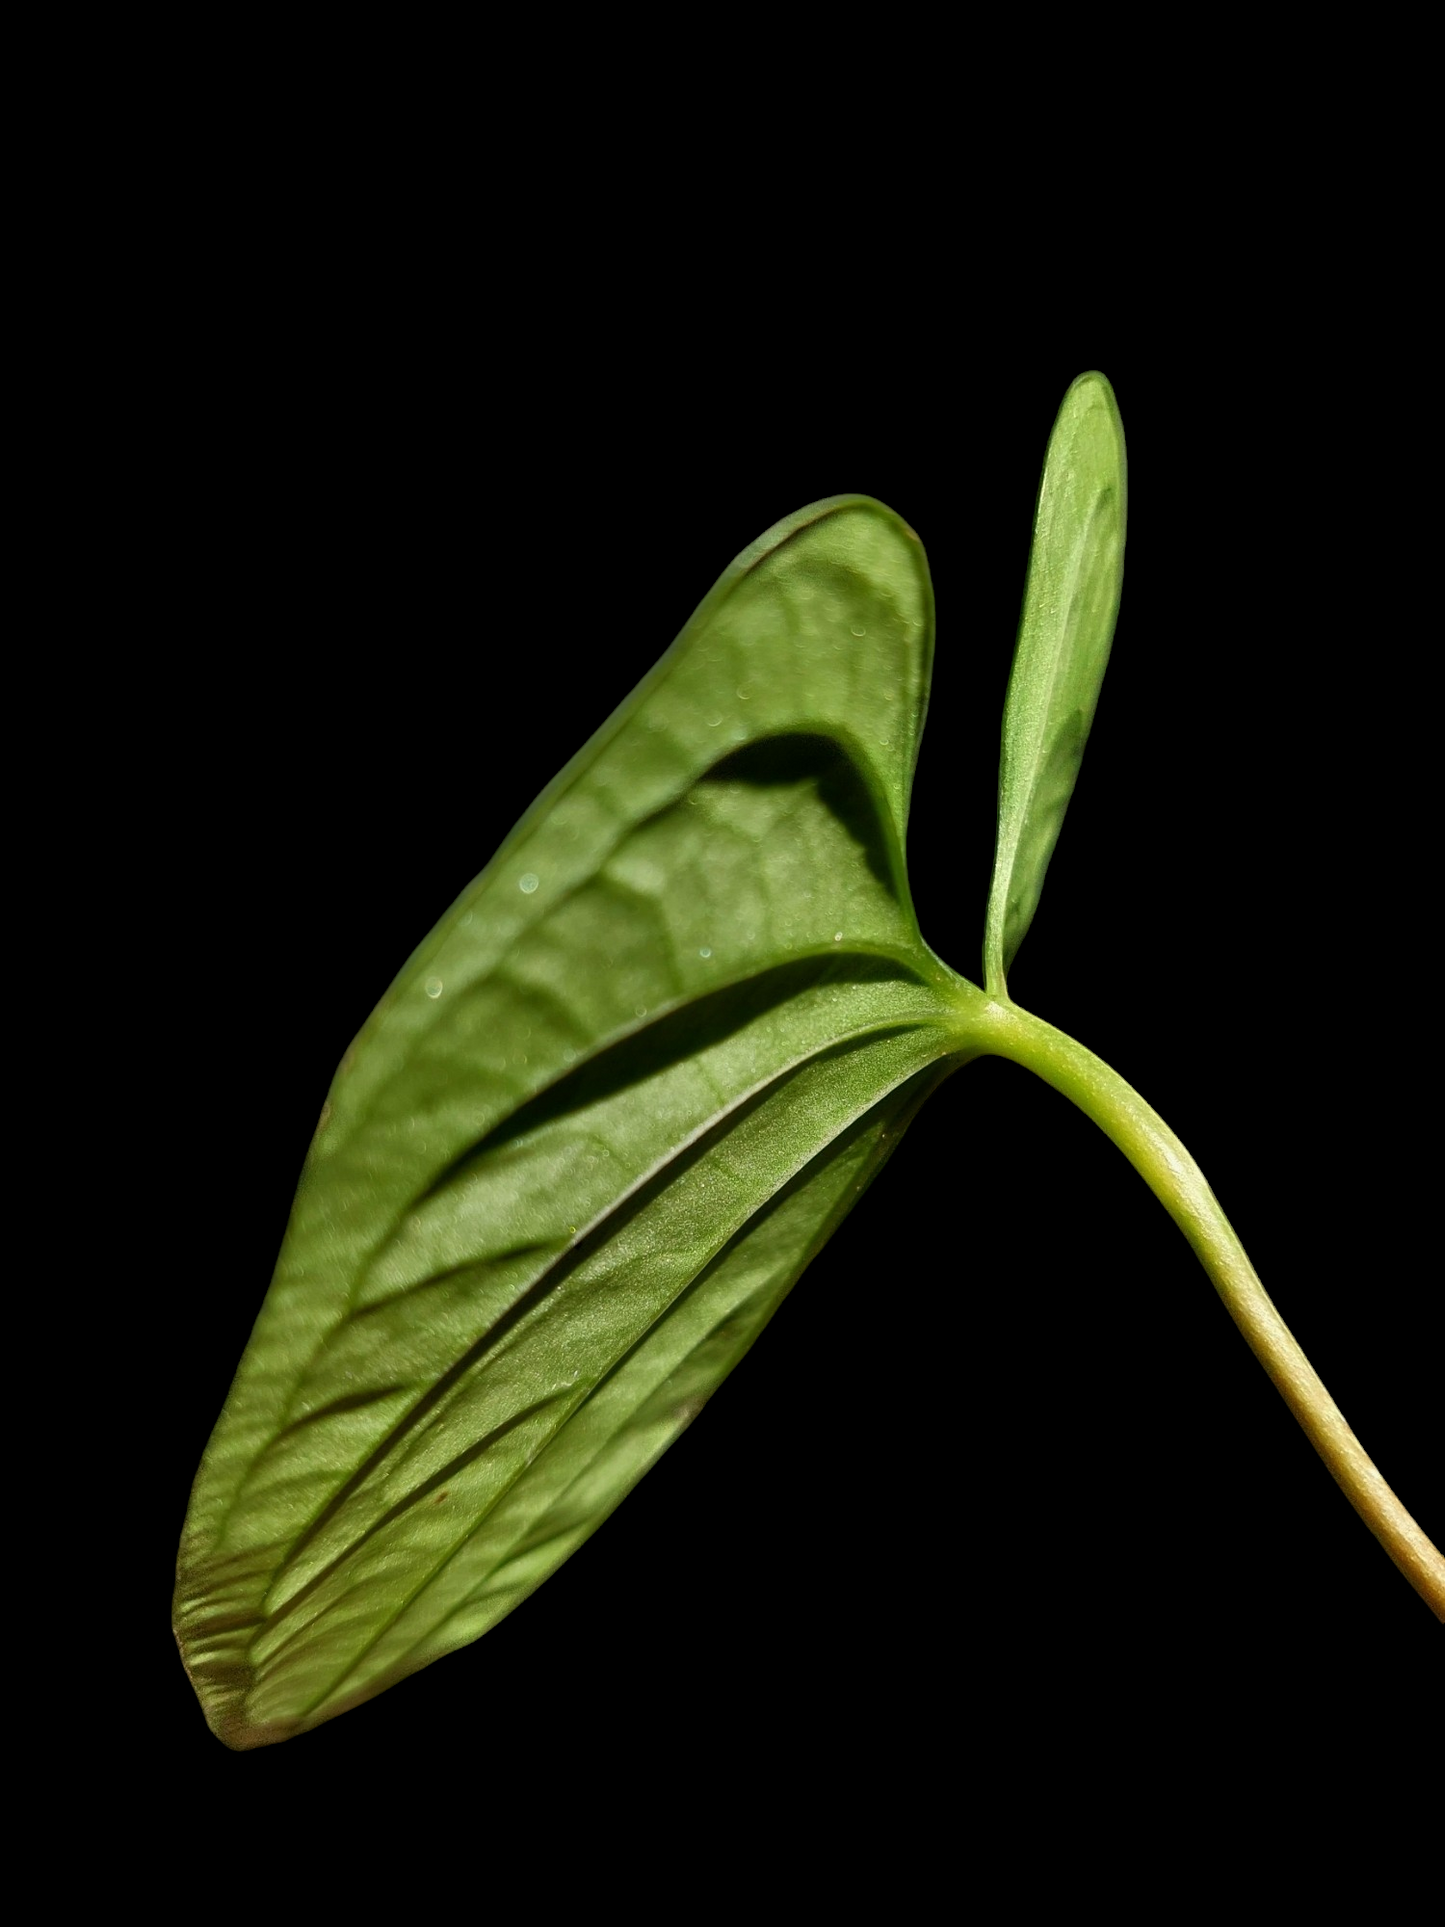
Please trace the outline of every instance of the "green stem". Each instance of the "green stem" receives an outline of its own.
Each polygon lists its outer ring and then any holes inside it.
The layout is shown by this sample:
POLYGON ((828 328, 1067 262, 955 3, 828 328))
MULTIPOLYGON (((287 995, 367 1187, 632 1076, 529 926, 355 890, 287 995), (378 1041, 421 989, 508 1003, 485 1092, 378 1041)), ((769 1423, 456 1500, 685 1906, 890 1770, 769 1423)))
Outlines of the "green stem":
POLYGON ((1197 1164, 1168 1126, 1118 1074, 1073 1039, 1008 1002, 992 1000, 970 1007, 968 1029, 976 1046, 1021 1064, 1075 1102, 1129 1159, 1183 1231, 1241 1332, 1350 1502, 1395 1563, 1440 1620, 1445 1621, 1445 1560, 1375 1467, 1274 1306, 1197 1164))

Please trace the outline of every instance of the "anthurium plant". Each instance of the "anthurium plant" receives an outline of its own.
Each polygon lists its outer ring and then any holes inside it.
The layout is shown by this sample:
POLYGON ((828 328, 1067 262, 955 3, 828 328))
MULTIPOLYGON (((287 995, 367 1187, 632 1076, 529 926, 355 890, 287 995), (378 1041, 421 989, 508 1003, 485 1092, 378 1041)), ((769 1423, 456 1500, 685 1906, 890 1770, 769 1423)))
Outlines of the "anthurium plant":
POLYGON ((1123 586, 1126 496, 1124 437, 1109 382, 1090 373, 1066 394, 1047 450, 1002 739, 996 853, 979 984, 941 961, 919 934, 903 852, 934 647, 933 591, 920 539, 891 509, 860 495, 814 503, 767 531, 726 570, 667 653, 545 791, 404 967, 342 1060, 316 1127, 275 1276, 196 1477, 179 1557, 174 1628, 208 1722, 230 1747, 253 1748, 307 1731, 476 1639, 517 1606, 599 1527, 742 1358, 945 1078, 989 1055, 1016 1061, 1073 1100, 1128 1158, 1182 1231, 1251 1348, 1368 1528, 1438 1616, 1445 1617, 1445 1562, 1378 1473, 1282 1321, 1191 1154, 1144 1099, 1085 1047, 1012 1000, 1008 976, 1034 917, 1095 714, 1123 586))

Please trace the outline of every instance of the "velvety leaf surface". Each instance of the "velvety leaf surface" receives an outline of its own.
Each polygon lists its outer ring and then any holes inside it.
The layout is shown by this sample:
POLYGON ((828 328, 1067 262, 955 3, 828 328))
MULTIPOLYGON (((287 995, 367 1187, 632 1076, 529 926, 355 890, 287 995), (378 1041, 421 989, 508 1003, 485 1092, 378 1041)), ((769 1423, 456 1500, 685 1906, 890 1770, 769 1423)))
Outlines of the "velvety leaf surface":
POLYGON ((1045 876, 1076 781, 1108 661, 1122 588, 1126 516, 1126 463, 1122 427, 1111 387, 1101 374, 1079 376, 1067 392, 1051 434, 1037 501, 1024 603, 1004 714, 1000 770, 998 839, 985 936, 986 981, 991 993, 1005 990, 1005 976, 1034 917, 1045 876))
POLYGON ((902 844, 932 648, 932 594, 921 546, 893 513, 864 498, 837 498, 780 523, 734 563, 656 669, 556 780, 403 970, 345 1057, 322 1112, 272 1286, 195 1482, 179 1563, 175 1623, 184 1658, 213 1728, 232 1746, 261 1745, 319 1723, 481 1634, 576 1549, 698 1410, 878 1168, 959 1045, 959 1011, 971 993, 920 942, 907 891, 902 844))

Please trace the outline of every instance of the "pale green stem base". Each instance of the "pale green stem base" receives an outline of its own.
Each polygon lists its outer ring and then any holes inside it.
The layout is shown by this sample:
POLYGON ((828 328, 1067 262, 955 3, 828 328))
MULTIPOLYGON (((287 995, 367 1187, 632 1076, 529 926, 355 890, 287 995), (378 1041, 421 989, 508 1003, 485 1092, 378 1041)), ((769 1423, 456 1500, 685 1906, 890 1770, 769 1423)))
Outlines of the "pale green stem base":
POLYGON ((1445 1559, 1397 1498, 1356 1437, 1270 1299, 1197 1164, 1172 1131, 1119 1075, 1069 1036, 1007 1002, 986 999, 968 1009, 968 1031, 981 1052, 1003 1056, 1032 1071, 1077 1104, 1130 1160, 1183 1231, 1241 1332, 1353 1506, 1404 1575, 1441 1620, 1445 1622, 1445 1559))

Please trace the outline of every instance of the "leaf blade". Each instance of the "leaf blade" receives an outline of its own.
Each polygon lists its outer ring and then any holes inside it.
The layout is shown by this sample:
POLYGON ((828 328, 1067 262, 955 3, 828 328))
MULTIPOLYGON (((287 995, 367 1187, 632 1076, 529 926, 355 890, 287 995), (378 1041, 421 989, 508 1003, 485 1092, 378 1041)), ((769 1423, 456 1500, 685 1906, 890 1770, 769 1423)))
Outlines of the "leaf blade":
MULTIPOLYGON (((901 850, 932 645, 931 589, 917 539, 881 505, 843 497, 779 524, 726 574, 658 667, 564 771, 406 966, 346 1056, 324 1108, 273 1284, 195 1483, 178 1574, 177 1633, 209 1719, 229 1745, 259 1745, 317 1723, 470 1638, 491 1609, 447 1599, 446 1634, 416 1630, 437 1574, 466 1572, 490 1599, 489 1521, 512 1522, 565 1431, 683 1301, 794 1194, 828 1219, 833 1195, 823 1177, 871 1114, 928 1076, 949 1052, 953 983, 916 936, 901 850)), ((554 1541, 580 1543, 632 1484, 621 1439, 656 1435, 614 1391, 614 1470, 554 1541)), ((815 1248, 806 1238, 768 1273, 767 1316, 815 1248)), ((716 1383, 744 1351, 718 1343, 690 1373, 716 1383)), ((555 1473, 608 1409, 604 1397, 551 1461, 555 1473)))

